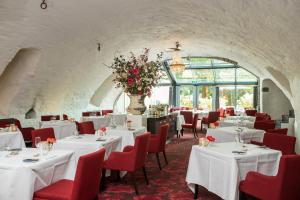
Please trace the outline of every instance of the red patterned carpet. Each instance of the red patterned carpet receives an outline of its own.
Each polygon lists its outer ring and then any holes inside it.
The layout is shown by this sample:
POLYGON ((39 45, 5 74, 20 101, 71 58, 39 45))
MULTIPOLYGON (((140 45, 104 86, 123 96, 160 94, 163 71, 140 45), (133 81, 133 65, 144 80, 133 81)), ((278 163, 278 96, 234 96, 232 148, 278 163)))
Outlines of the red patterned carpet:
MULTIPOLYGON (((131 177, 126 175, 120 182, 113 181, 109 179, 107 181, 106 190, 100 195, 101 199, 114 200, 120 199, 123 200, 128 200, 132 199, 137 200, 165 200, 172 199, 176 200, 193 199, 193 193, 189 189, 185 181, 189 157, 192 145, 198 141, 192 138, 192 134, 185 134, 183 138, 174 138, 171 143, 167 145, 166 153, 169 162, 166 166, 162 154, 160 158, 163 169, 160 171, 156 161, 155 155, 149 155, 147 161, 146 167, 150 184, 147 186, 144 179, 142 170, 137 173, 137 182, 140 195, 136 196, 131 181, 131 177)), ((199 199, 204 200, 217 200, 222 199, 217 196, 209 192, 204 188, 199 188, 199 199)))

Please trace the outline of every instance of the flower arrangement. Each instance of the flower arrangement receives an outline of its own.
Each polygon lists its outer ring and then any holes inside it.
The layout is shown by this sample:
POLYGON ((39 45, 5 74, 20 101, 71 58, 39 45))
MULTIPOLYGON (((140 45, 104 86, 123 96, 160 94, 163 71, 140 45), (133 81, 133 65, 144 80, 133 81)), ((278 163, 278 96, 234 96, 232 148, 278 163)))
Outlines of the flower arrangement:
POLYGON ((216 139, 212 136, 207 136, 206 139, 210 142, 215 142, 216 139))
POLYGON ((206 136, 208 137, 203 137, 199 138, 199 146, 202 146, 207 147, 210 142, 214 142, 216 139, 212 136, 206 136))
POLYGON ((46 141, 50 144, 52 144, 56 142, 56 139, 54 138, 47 138, 47 140, 46 141))
POLYGON ((43 147, 42 147, 44 151, 45 154, 47 154, 47 152, 48 152, 52 149, 53 145, 56 141, 56 139, 54 138, 47 138, 46 143, 44 143, 43 147))
POLYGON ((114 58, 114 63, 109 67, 113 69, 114 78, 113 80, 115 83, 117 88, 123 88, 124 92, 130 95, 145 95, 151 96, 151 91, 154 86, 157 85, 158 81, 162 76, 161 71, 162 62, 161 61, 162 57, 162 53, 158 54, 156 61, 148 61, 149 49, 145 48, 143 53, 139 56, 135 56, 132 52, 128 60, 127 61, 123 55, 118 56, 114 58))

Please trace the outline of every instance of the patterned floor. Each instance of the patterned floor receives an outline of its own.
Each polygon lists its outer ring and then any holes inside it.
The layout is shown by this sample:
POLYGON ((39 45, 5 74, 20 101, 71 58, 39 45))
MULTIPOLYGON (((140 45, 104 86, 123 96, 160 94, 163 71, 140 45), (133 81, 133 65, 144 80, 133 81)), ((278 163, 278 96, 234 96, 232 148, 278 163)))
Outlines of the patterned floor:
MULTIPOLYGON (((130 176, 126 176, 119 182, 113 181, 110 179, 107 180, 107 187, 105 191, 100 194, 101 199, 114 200, 120 199, 123 200, 131 200, 129 199, 138 200, 175 200, 193 199, 193 193, 189 189, 185 181, 189 156, 192 145, 198 141, 193 138, 192 134, 185 134, 184 137, 178 139, 174 138, 171 143, 167 145, 166 152, 169 164, 165 165, 162 154, 160 158, 163 168, 161 172, 159 169, 156 160, 155 155, 149 155, 146 164, 148 176, 150 183, 147 187, 141 170, 137 174, 137 182, 139 189, 140 195, 136 196, 132 186, 130 176)), ((209 192, 204 188, 199 188, 199 199, 204 200, 217 200, 222 199, 217 196, 209 192)))

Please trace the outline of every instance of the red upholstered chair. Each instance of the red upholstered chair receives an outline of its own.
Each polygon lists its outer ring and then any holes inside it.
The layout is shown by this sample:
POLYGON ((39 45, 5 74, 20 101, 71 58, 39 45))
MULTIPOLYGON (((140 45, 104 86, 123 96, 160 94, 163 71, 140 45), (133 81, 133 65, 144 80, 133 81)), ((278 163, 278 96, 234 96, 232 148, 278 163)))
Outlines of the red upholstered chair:
POLYGON ((85 117, 86 117, 90 116, 90 112, 82 112, 82 116, 85 117))
POLYGON ((168 130, 169 130, 169 126, 170 125, 166 124, 161 126, 160 127, 159 133, 155 134, 151 134, 148 151, 150 153, 155 153, 156 155, 157 160, 159 167, 160 171, 162 169, 161 166, 159 157, 159 153, 162 152, 166 163, 167 165, 168 163, 165 152, 165 146, 167 138, 168 130))
POLYGON ((197 130, 197 124, 199 115, 197 112, 193 117, 192 123, 190 124, 187 123, 183 124, 182 125, 181 133, 183 136, 183 132, 185 128, 188 129, 192 129, 194 136, 196 139, 198 136, 197 132, 196 128, 197 130))
POLYGON ((225 110, 227 115, 231 116, 235 116, 235 114, 234 107, 227 107, 225 110))
POLYGON ((41 121, 49 121, 53 119, 58 120, 60 120, 60 116, 58 115, 44 115, 42 116, 41 117, 41 121))
POLYGON ((37 200, 41 199, 48 200, 93 200, 98 199, 99 187, 101 178, 101 174, 105 152, 104 148, 93 153, 82 156, 79 159, 75 176, 74 181, 65 179, 63 179, 37 191, 34 194, 33 200, 37 200))
POLYGON ((46 141, 48 137, 49 138, 55 138, 54 129, 52 128, 41 128, 43 129, 38 129, 34 130, 31 132, 32 136, 32 146, 33 148, 37 147, 35 145, 35 139, 36 137, 40 137, 41 139, 41 141, 46 141))
POLYGON ((88 121, 84 122, 78 123, 78 130, 80 134, 95 134, 95 130, 94 125, 92 121, 88 121))
POLYGON ((254 128, 256 129, 260 129, 266 131, 269 129, 274 129, 276 124, 275 125, 275 121, 273 120, 264 120, 262 121, 255 121, 254 124, 254 128))
POLYGON ((64 114, 63 115, 63 120, 68 120, 68 115, 64 114))
POLYGON ((257 112, 257 110, 253 109, 246 109, 245 112, 247 116, 255 116, 257 112))
POLYGON ((262 143, 251 141, 252 144, 263 145, 264 145, 272 149, 278 150, 282 152, 282 155, 288 155, 295 154, 295 149, 296 137, 284 135, 276 133, 265 133, 264 136, 263 141, 262 143))
POLYGON ((268 129, 267 132, 270 133, 276 133, 280 134, 287 135, 288 131, 288 128, 278 128, 276 129, 268 129))
POLYGON ((24 140, 27 145, 31 143, 32 141, 32 137, 31 132, 35 129, 32 127, 27 127, 23 128, 21 125, 20 121, 18 119, 14 119, 15 121, 15 125, 17 125, 23 136, 24 140))
POLYGON ((256 117, 255 121, 262 121, 271 120, 271 116, 266 113, 259 113, 257 112, 255 116, 256 117))
POLYGON ((193 112, 191 111, 182 111, 184 110, 180 111, 180 114, 184 116, 185 122, 187 124, 192 124, 193 122, 193 112))
POLYGON ((219 108, 218 110, 217 108, 217 112, 220 112, 219 117, 224 118, 226 117, 226 112, 223 108, 219 108))
MULTIPOLYGON (((126 171, 130 173, 131 173, 135 190, 136 194, 138 194, 138 189, 135 180, 135 172, 140 169, 142 168, 144 173, 145 179, 148 186, 148 181, 146 172, 145 167, 145 162, 148 149, 148 147, 150 136, 150 132, 140 135, 135 138, 135 145, 133 146, 126 146, 123 150, 123 152, 112 152, 107 160, 105 161, 104 166, 103 174, 105 174, 105 169, 107 169, 119 171, 126 171)), ((102 186, 104 189, 105 181, 105 176, 102 176, 102 186)))
POLYGON ((209 128, 210 124, 210 123, 214 123, 218 121, 219 119, 220 112, 216 111, 218 112, 216 112, 212 111, 214 112, 209 112, 208 117, 203 117, 201 121, 201 130, 202 132, 203 124, 207 124, 209 128))
POLYGON ((240 182, 239 188, 240 192, 240 199, 245 199, 245 196, 248 195, 264 200, 300 200, 300 192, 299 188, 300 182, 300 155, 289 155, 287 156, 282 156, 280 162, 278 172, 276 176, 268 176, 255 172, 248 172, 245 180, 240 182))
POLYGON ((113 113, 113 110, 102 110, 102 115, 104 115, 104 116, 110 113, 113 113))

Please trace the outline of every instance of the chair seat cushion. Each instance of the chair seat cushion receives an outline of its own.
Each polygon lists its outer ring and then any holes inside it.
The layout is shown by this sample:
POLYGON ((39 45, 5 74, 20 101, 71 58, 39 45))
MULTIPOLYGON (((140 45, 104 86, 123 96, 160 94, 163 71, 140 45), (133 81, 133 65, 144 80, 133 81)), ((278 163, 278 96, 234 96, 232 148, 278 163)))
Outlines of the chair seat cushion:
POLYGON ((191 124, 182 124, 182 128, 193 128, 193 125, 191 124))
POLYGON ((208 124, 208 117, 203 117, 201 122, 205 124, 208 124))
POLYGON ((63 179, 46 187, 39 190, 34 193, 34 196, 33 200, 41 199, 56 200, 70 200, 71 198, 73 185, 73 181, 71 180, 63 179))
POLYGON ((152 139, 151 137, 149 141, 148 152, 151 153, 155 153, 160 152, 160 145, 159 141, 160 143, 159 137, 152 137, 152 139))

